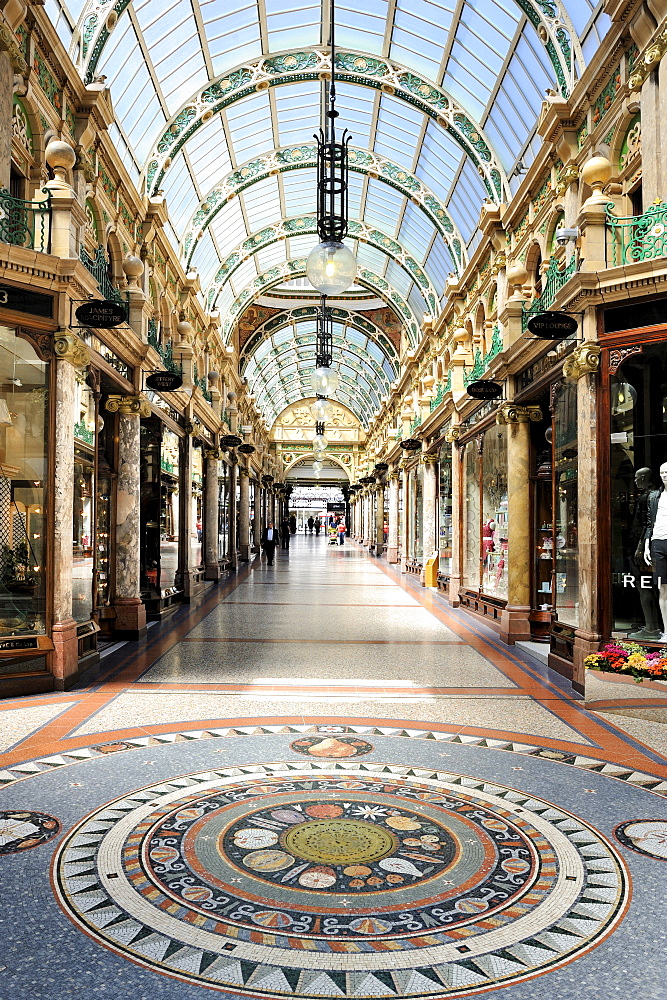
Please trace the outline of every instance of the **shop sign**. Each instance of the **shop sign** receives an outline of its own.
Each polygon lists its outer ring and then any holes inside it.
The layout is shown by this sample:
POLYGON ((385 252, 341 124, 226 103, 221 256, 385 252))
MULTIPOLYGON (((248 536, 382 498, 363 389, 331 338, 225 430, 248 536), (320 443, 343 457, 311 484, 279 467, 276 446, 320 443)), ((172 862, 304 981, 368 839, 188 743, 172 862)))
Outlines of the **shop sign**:
POLYGON ((475 399, 498 399, 502 394, 503 388, 501 384, 491 380, 478 380, 469 384, 467 388, 468 395, 475 399))
POLYGON ((181 388, 183 384, 183 380, 181 376, 175 373, 158 371, 151 374, 146 378, 146 386, 150 389, 160 392, 168 392, 175 391, 181 388))
POLYGON ((327 513, 345 513, 346 506, 344 502, 332 502, 328 501, 326 507, 327 505, 327 513))
POLYGON ((90 300, 79 305, 75 312, 76 319, 82 324, 99 329, 109 329, 114 328, 127 320, 127 314, 123 306, 110 300, 90 300))
POLYGON ((574 317, 562 312, 553 311, 536 314, 529 319, 527 325, 528 330, 536 337, 547 340, 561 340, 577 332, 578 328, 578 321, 574 317))
POLYGON ((53 318, 53 297, 48 295, 12 286, 0 285, 0 308, 47 318, 53 318))
POLYGON ((15 638, 0 640, 0 651, 25 650, 38 648, 38 642, 37 637, 19 637, 15 638))

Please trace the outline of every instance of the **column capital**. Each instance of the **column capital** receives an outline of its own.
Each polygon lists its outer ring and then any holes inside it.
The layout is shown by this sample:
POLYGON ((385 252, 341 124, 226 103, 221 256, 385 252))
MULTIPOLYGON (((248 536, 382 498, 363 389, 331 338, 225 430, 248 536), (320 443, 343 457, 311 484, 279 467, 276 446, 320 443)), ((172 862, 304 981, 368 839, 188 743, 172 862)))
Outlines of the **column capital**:
POLYGON ((563 365, 563 374, 564 378, 574 381, 587 374, 597 372, 599 368, 601 348, 599 344, 588 341, 578 346, 566 359, 563 365))
POLYGON ((458 426, 453 426, 448 429, 445 433, 444 437, 446 442, 450 443, 454 443, 458 441, 461 435, 461 428, 458 426))
POLYGON ((77 338, 63 331, 57 331, 54 335, 54 351, 57 359, 68 362, 74 367, 78 369, 82 369, 88 366, 90 359, 88 348, 77 338))
POLYGON ((221 453, 218 447, 213 448, 204 448, 204 454, 207 459, 215 460, 219 460, 221 457, 221 453))
POLYGON ((108 397, 105 408, 109 412, 118 412, 125 416, 139 416, 146 417, 150 416, 152 411, 148 402, 140 396, 130 396, 113 394, 108 397))
POLYGON ((390 483, 393 482, 398 482, 400 478, 400 474, 398 470, 393 470, 388 474, 387 479, 390 483))
POLYGON ((540 407, 535 405, 522 406, 511 402, 502 403, 496 415, 496 424, 509 424, 520 423, 537 422, 542 419, 542 412, 540 407))
POLYGON ((439 460, 439 456, 435 454, 424 454, 421 459, 424 465, 430 466, 434 466, 438 464, 439 460))
POLYGON ((239 473, 241 477, 248 477, 249 479, 250 474, 248 469, 244 466, 243 465, 239 465, 239 473))
POLYGON ((21 52, 11 31, 4 21, 0 21, 0 50, 8 53, 9 58, 11 65, 15 72, 21 75, 25 75, 28 69, 28 65, 21 52))

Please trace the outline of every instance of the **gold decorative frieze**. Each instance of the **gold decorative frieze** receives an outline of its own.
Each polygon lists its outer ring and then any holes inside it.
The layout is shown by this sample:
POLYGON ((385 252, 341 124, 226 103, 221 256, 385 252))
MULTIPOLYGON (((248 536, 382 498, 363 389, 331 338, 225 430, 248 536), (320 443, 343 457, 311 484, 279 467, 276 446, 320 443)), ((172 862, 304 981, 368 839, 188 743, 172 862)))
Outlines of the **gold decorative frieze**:
POLYGON ((568 356, 563 365, 563 374, 566 379, 572 380, 576 380, 587 374, 597 372, 599 368, 601 349, 599 345, 593 342, 585 342, 579 346, 568 356))

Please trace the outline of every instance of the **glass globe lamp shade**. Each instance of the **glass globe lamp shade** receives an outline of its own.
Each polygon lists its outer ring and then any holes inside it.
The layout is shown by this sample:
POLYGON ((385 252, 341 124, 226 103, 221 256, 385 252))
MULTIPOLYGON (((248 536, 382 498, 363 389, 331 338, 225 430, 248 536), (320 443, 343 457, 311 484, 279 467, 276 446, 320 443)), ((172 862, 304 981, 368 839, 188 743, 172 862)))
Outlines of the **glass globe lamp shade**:
POLYGON ((344 244, 336 242, 324 242, 317 245, 310 253, 307 260, 306 271, 308 279, 312 286, 326 296, 340 295, 352 285, 356 276, 356 260, 353 253, 344 244))
POLYGON ((311 382, 313 389, 316 394, 325 396, 333 394, 338 387, 339 382, 339 378, 337 373, 334 369, 326 367, 320 367, 315 369, 311 376, 311 382))
POLYGON ((325 457, 325 453, 323 450, 319 449, 315 449, 314 452, 314 459, 317 461, 322 461, 325 457))
POLYGON ((318 460, 316 460, 315 462, 314 460, 312 467, 314 471, 319 472, 322 470, 323 466, 322 462, 318 460))
POLYGON ((314 451, 323 451, 327 448, 328 441, 324 435, 317 434, 313 439, 313 445, 314 451))
POLYGON ((314 470, 314 478, 319 479, 320 479, 321 475, 321 472, 318 470, 314 470))
POLYGON ((333 406, 327 399, 317 399, 310 407, 310 413, 316 421, 325 421, 330 418, 333 412, 333 406))

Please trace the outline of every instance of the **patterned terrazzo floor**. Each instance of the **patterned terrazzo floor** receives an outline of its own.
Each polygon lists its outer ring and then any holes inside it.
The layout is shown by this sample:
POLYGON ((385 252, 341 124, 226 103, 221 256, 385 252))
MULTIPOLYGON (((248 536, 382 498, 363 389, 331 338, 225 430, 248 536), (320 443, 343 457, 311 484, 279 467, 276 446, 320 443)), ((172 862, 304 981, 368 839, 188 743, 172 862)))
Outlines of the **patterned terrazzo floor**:
POLYGON ((581 700, 529 656, 502 645, 484 628, 351 545, 331 551, 323 539, 299 538, 273 568, 257 563, 150 631, 143 643, 122 645, 104 659, 98 679, 65 695, 34 697, 0 704, 0 884, 4 892, 0 1000, 107 997, 122 1000, 192 1000, 209 995, 280 998, 502 996, 508 1000, 665 998, 666 937, 657 901, 667 893, 667 747, 660 723, 585 709, 581 700))

